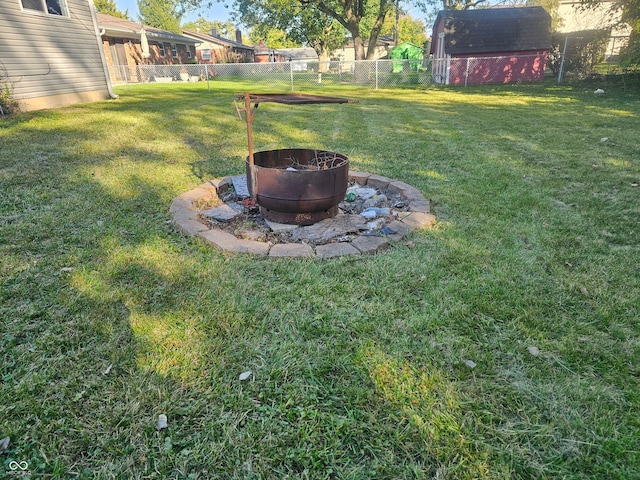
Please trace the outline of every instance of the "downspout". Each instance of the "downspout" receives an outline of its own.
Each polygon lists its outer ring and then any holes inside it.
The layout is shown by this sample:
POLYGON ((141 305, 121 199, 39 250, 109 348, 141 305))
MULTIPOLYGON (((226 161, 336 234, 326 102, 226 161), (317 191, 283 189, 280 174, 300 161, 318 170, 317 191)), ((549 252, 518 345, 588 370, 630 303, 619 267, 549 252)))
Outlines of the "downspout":
POLYGON ((95 35, 97 40, 98 48, 105 77, 108 91, 110 98, 115 99, 120 98, 113 90, 112 86, 109 72, 107 67, 106 60, 104 53, 104 48, 102 40, 102 36, 107 32, 104 28, 100 31, 98 29, 98 24, 97 20, 96 9, 93 0, 88 0, 89 5, 94 26, 95 35))

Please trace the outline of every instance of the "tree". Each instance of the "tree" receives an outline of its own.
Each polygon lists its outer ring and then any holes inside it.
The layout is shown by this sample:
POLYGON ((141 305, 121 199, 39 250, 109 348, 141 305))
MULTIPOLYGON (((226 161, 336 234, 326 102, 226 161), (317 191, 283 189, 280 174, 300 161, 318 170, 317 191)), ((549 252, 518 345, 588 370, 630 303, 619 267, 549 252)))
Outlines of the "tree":
POLYGON ((235 0, 235 7, 244 23, 251 26, 261 24, 279 27, 289 35, 304 36, 309 44, 320 50, 327 50, 330 43, 344 37, 343 30, 349 32, 354 43, 356 60, 371 59, 375 51, 375 46, 385 19, 394 6, 394 0, 295 0, 291 1, 279 0, 235 0), (362 30, 364 19, 370 19, 371 26, 366 33, 362 30), (369 47, 366 53, 364 42, 367 38, 369 47), (281 28, 286 21, 287 27, 281 28))
POLYGON ((621 58, 623 65, 628 66, 633 65, 637 68, 640 63, 640 0, 621 0, 620 4, 621 12, 621 21, 631 26, 632 30, 630 34, 628 45, 621 51, 621 58))
POLYGON ((250 38, 256 43, 264 39, 268 45, 277 48, 296 47, 302 45, 308 45, 315 49, 321 61, 327 58, 330 50, 340 47, 346 42, 344 29, 334 20, 324 14, 304 9, 299 3, 282 0, 270 0, 259 2, 238 2, 237 10, 244 23, 253 26, 250 38))
POLYGON ((399 18, 398 31, 398 43, 410 42, 421 47, 427 40, 427 36, 425 33, 425 26, 423 22, 408 15, 404 15, 399 18))
POLYGON ((236 28, 231 21, 222 22, 217 20, 211 21, 207 20, 200 16, 199 18, 194 21, 187 22, 182 25, 182 29, 210 34, 214 28, 218 35, 222 36, 222 37, 235 40, 235 34, 236 28))
POLYGON ((128 11, 122 12, 118 10, 113 0, 94 0, 94 5, 98 12, 120 18, 127 19, 129 18, 128 11))
POLYGON ((276 49, 285 48, 292 48, 301 47, 300 43, 296 42, 289 37, 286 32, 277 28, 272 28, 263 24, 258 24, 252 28, 249 34, 249 40, 252 44, 256 45, 263 41, 268 47, 276 49))
POLYGON ((526 2, 526 6, 541 6, 550 14, 551 18, 551 32, 557 32, 563 25, 563 21, 559 14, 560 0, 529 0, 526 2))
POLYGON ((425 12, 429 11, 441 4, 441 9, 446 10, 466 10, 474 8, 479 5, 488 1, 489 0, 419 0, 414 3, 425 12))
POLYGON ((181 33, 180 24, 182 13, 178 4, 175 3, 174 0, 138 0, 137 4, 140 13, 139 18, 142 23, 160 29, 175 33, 181 33))
POLYGON ((398 36, 397 40, 399 44, 407 42, 420 46, 428 39, 425 33, 425 25, 422 20, 416 19, 406 13, 400 8, 397 13, 397 19, 395 15, 388 15, 380 31, 381 35, 395 35, 396 25, 398 29, 398 36))
MULTIPOLYGON (((640 63, 640 0, 620 0, 616 2, 612 2, 610 9, 611 21, 611 26, 625 23, 632 28, 628 45, 621 51, 622 63, 636 65, 640 63)), ((585 10, 598 7, 600 0, 581 0, 585 10)))

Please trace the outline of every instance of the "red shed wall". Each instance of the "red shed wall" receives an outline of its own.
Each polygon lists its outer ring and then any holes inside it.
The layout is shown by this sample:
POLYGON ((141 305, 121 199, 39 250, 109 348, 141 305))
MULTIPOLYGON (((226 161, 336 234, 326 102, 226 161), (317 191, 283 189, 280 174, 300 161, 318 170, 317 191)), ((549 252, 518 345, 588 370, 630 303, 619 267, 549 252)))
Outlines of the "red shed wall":
MULTIPOLYGON (((444 21, 440 20, 434 27, 432 37, 431 49, 430 53, 434 55, 434 58, 438 59, 437 55, 438 49, 437 50, 439 40, 439 36, 444 30, 444 21)), ((444 39, 441 40, 444 41, 444 39)))
POLYGON ((475 55, 458 55, 451 58, 449 84, 475 84, 498 83, 530 82, 543 80, 547 57, 547 50, 538 51, 504 52, 479 56, 475 55))

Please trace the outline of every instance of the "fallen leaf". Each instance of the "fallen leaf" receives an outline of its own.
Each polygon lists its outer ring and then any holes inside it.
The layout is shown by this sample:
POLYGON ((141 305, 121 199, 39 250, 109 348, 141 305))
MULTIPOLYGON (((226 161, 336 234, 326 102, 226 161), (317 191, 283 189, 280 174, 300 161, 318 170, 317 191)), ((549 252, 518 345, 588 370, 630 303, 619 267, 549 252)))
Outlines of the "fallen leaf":
POLYGON ((533 346, 529 346, 527 350, 533 356, 538 356, 540 353, 539 349, 537 347, 533 346))
POLYGON ((157 427, 160 430, 167 428, 168 424, 167 420, 167 416, 163 414, 160 414, 159 416, 158 414, 157 427))
POLYGON ((109 374, 111 370, 113 365, 111 363, 102 373, 103 375, 107 375, 109 374))
POLYGON ((239 375, 239 380, 242 381, 249 379, 251 377, 252 373, 250 370, 244 372, 239 375))
POLYGON ((62 267, 60 271, 63 272, 70 272, 74 270, 74 267, 62 267))
POLYGON ((477 366, 476 363, 471 360, 466 359, 462 361, 465 363, 466 367, 467 366, 472 369, 473 369, 477 366))
POLYGON ((10 443, 10 437, 6 437, 0 440, 0 453, 7 449, 10 443))
POLYGON ((588 297, 589 295, 589 293, 587 289, 583 286, 582 287, 581 285, 580 290, 583 295, 588 297))

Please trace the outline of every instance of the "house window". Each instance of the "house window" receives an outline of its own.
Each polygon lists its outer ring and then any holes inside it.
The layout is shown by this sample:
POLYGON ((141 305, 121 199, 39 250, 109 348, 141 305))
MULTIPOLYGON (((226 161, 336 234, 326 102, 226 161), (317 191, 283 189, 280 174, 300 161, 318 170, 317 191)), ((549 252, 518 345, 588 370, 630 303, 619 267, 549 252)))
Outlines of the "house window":
POLYGON ((159 54, 160 56, 164 56, 166 55, 165 48, 163 43, 159 43, 158 45, 159 49, 159 54))
POLYGON ((192 53, 189 47, 187 50, 187 58, 190 59, 192 58, 192 53))
POLYGON ((205 60, 210 61, 212 57, 211 55, 211 51, 209 50, 201 50, 201 56, 202 60, 205 60))
POLYGON ((65 16, 69 16, 67 7, 66 0, 21 0, 21 3, 24 10, 34 11, 54 15, 65 16))
POLYGON ((177 50, 177 46, 175 44, 171 44, 171 51, 172 57, 177 58, 178 56, 177 50))

